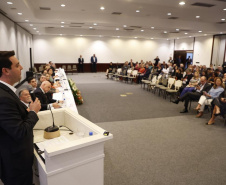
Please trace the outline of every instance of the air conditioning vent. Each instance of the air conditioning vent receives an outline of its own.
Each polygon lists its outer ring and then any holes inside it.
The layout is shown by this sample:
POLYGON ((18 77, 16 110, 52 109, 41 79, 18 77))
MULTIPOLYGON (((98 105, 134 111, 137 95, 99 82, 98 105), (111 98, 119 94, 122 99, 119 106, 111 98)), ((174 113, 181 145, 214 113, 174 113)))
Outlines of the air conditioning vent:
POLYGON ((18 8, 11 8, 11 10, 16 10, 18 8))
POLYGON ((180 18, 178 17, 170 17, 167 19, 173 19, 174 20, 180 18))
POLYGON ((70 24, 75 24, 80 25, 78 24, 82 25, 81 24, 83 25, 85 23, 77 23, 73 22, 70 24))
POLYGON ((225 24, 226 22, 217 22, 217 24, 225 24))
POLYGON ((7 13, 6 13, 2 10, 0 8, 0 13, 4 14, 2 15, 7 15, 7 13))
POLYGON ((124 30, 129 31, 133 31, 135 29, 129 28, 124 28, 124 30))
POLYGON ((123 13, 119 12, 114 12, 111 14, 116 15, 121 15, 123 13))
POLYGON ((83 26, 70 25, 69 27, 79 28, 83 26))
POLYGON ((139 26, 129 26, 132 28, 138 28, 139 29, 143 27, 139 26))
POLYGON ((226 2, 226 0, 215 0, 217 1, 226 2))
POLYGON ((168 32, 171 33, 176 33, 177 34, 181 32, 171 31, 173 32, 168 32))
POLYGON ((216 6, 214 4, 202 3, 199 2, 191 4, 193 6, 206 7, 211 7, 216 6))
POLYGON ((49 7, 40 7, 40 10, 51 10, 51 8, 49 7))

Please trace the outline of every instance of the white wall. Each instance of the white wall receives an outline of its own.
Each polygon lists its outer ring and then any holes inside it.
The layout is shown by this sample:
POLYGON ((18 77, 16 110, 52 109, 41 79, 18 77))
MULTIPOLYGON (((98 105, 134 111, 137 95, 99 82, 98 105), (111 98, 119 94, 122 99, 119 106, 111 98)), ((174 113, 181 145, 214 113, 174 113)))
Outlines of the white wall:
POLYGON ((184 39, 176 39, 175 42, 175 50, 193 50, 194 40, 194 38, 186 38, 184 39))
POLYGON ((193 60, 193 64, 202 65, 206 65, 208 68, 210 65, 212 51, 213 37, 214 36, 207 36, 205 37, 196 37, 195 40, 194 51, 193 60), (199 64, 195 63, 198 62, 199 62, 199 64))
POLYGON ((13 22, 1 14, 0 15, 0 50, 3 51, 15 50, 16 56, 19 60, 24 69, 22 71, 22 80, 26 78, 26 71, 28 71, 30 66, 30 60, 29 49, 32 45, 32 35, 30 34, 26 31, 18 26, 13 22))
POLYGON ((80 54, 84 57, 86 63, 90 63, 90 58, 95 53, 98 59, 98 63, 102 63, 117 62, 121 63, 127 60, 133 59, 133 61, 139 61, 142 59, 145 61, 152 61, 157 55, 163 61, 167 61, 169 57, 170 53, 169 48, 169 41, 165 40, 145 40, 112 38, 99 38, 91 37, 87 38, 83 37, 61 36, 34 36, 33 42, 34 46, 34 63, 45 63, 51 60, 55 63, 71 63, 76 62, 80 54))

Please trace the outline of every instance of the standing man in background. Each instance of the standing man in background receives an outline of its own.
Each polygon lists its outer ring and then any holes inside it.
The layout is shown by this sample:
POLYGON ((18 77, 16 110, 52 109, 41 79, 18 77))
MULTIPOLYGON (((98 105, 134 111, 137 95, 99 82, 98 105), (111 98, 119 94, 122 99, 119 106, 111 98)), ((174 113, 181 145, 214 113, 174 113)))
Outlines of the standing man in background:
POLYGON ((78 57, 78 64, 79 64, 78 68, 79 72, 84 72, 83 69, 84 71, 83 67, 84 63, 84 58, 83 60, 82 56, 81 54, 79 59, 78 57))
POLYGON ((38 118, 37 114, 41 107, 39 100, 37 99, 33 102, 30 103, 29 110, 20 100, 15 93, 16 89, 12 86, 16 83, 20 81, 21 77, 21 70, 23 69, 15 55, 14 51, 0 51, 0 178, 5 185, 31 185, 33 182, 33 177, 32 168, 34 155, 33 144, 33 128, 37 122, 38 118))
POLYGON ((91 68, 92 72, 97 72, 96 68, 97 58, 94 53, 93 56, 91 58, 91 68))
POLYGON ((158 64, 160 60, 158 56, 153 60, 155 61, 154 66, 156 67, 158 64))

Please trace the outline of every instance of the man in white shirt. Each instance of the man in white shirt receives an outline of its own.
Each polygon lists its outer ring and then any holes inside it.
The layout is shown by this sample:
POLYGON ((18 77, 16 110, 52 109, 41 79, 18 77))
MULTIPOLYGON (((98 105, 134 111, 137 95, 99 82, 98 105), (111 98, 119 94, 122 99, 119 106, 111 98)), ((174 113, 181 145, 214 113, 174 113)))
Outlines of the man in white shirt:
POLYGON ((24 103, 29 109, 29 104, 31 101, 31 97, 29 91, 26 89, 22 89, 19 93, 19 98, 23 104, 24 103))

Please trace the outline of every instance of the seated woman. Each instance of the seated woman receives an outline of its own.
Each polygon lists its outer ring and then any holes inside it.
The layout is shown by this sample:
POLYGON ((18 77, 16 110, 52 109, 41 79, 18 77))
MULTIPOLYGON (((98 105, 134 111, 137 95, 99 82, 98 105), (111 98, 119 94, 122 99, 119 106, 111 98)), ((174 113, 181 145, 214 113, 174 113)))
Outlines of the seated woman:
POLYGON ((111 61, 109 67, 106 71, 106 75, 108 79, 109 77, 108 73, 112 73, 113 67, 113 63, 111 61))
POLYGON ((221 78, 217 77, 218 78, 215 78, 214 84, 213 86, 208 93, 204 91, 202 96, 200 97, 197 107, 196 106, 195 110, 199 111, 199 114, 196 115, 196 117, 201 117, 203 114, 204 109, 205 105, 210 105, 214 98, 218 97, 224 90, 223 86, 223 82, 221 78))
POLYGON ((183 76, 182 72, 180 68, 178 68, 176 69, 175 78, 176 80, 180 80, 184 77, 183 76))
POLYGON ((212 104, 213 108, 214 107, 211 119, 208 121, 209 122, 205 124, 210 125, 214 124, 215 118, 216 116, 220 115, 224 115, 226 112, 226 91, 222 92, 224 93, 221 93, 219 97, 213 99, 212 104))
POLYGON ((143 64, 140 64, 140 70, 139 68, 138 73, 143 74, 145 72, 145 68, 143 64))
POLYGON ((210 75, 210 77, 208 79, 208 83, 212 85, 213 86, 214 85, 215 73, 213 71, 210 75))
POLYGON ((49 80, 52 84, 54 81, 53 72, 52 68, 49 68, 47 71, 49 75, 49 80))

